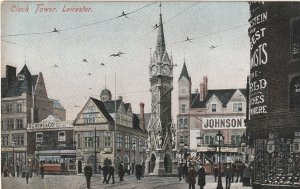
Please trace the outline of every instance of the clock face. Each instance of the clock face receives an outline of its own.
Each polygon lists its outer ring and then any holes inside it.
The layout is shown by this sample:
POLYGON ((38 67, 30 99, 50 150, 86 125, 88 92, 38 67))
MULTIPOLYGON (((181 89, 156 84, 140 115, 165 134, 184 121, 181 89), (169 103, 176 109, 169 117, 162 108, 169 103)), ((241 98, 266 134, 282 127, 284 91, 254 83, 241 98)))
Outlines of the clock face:
POLYGON ((163 73, 166 75, 170 75, 171 72, 170 67, 168 64, 164 64, 166 65, 163 65, 163 73))
POLYGON ((151 67, 151 76, 155 76, 157 72, 158 68, 157 70, 157 65, 156 67, 155 65, 151 67))

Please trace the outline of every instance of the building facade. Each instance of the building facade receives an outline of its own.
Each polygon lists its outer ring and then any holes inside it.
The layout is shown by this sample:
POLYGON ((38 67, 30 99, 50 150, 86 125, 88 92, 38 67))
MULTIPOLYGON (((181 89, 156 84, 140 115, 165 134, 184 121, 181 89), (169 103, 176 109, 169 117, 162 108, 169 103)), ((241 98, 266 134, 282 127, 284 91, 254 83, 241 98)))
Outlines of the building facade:
POLYGON ((246 130, 244 123, 246 116, 246 89, 222 89, 208 90, 208 78, 205 76, 200 84, 200 93, 197 88, 193 94, 191 91, 191 79, 187 70, 186 63, 184 63, 181 74, 178 81, 179 92, 178 99, 179 109, 177 117, 177 148, 179 153, 178 160, 184 161, 188 158, 186 156, 190 156, 189 158, 199 158, 204 162, 211 164, 218 163, 216 147, 218 143, 216 139, 216 133, 220 130, 223 136, 223 140, 221 150, 221 157, 220 161, 223 163, 231 162, 232 163, 238 162, 245 163, 246 159, 245 148, 242 148, 242 137, 246 130))
POLYGON ((39 122, 53 112, 52 107, 48 100, 47 93, 42 73, 32 76, 26 65, 22 69, 17 75, 16 68, 8 65, 6 67, 6 77, 1 78, 1 137, 2 141, 1 146, 1 159, 2 165, 6 165, 11 169, 18 164, 23 167, 27 162, 31 163, 34 157, 27 154, 27 148, 28 144, 27 139, 27 124, 34 122, 39 122))
POLYGON ((296 188, 300 187, 299 172, 300 174, 300 133, 300 46, 300 3, 296 2, 250 2, 250 13, 249 24, 250 22, 249 35, 251 44, 250 51, 250 76, 248 84, 248 104, 249 112, 246 119, 247 133, 250 147, 254 148, 255 154, 253 170, 254 172, 254 188, 296 188))
POLYGON ((95 168, 92 170, 97 171, 98 165, 108 164, 112 164, 116 167, 118 167, 119 163, 123 161, 128 172, 133 170, 134 165, 139 162, 145 164, 146 150, 146 138, 147 134, 145 129, 145 125, 149 119, 149 115, 144 113, 144 103, 139 104, 141 111, 139 115, 132 112, 131 105, 130 103, 125 103, 121 97, 115 100, 112 100, 111 93, 107 88, 101 91, 100 100, 90 97, 78 115, 74 122, 75 130, 74 135, 76 142, 76 149, 78 173, 83 172, 83 167, 87 164, 91 164, 95 168))
POLYGON ((28 134, 28 154, 35 157, 34 161, 36 166, 43 164, 45 171, 45 173, 60 174, 76 173, 76 148, 74 140, 73 141, 74 127, 71 121, 62 121, 51 115, 45 119, 38 123, 29 124, 27 128, 28 134))

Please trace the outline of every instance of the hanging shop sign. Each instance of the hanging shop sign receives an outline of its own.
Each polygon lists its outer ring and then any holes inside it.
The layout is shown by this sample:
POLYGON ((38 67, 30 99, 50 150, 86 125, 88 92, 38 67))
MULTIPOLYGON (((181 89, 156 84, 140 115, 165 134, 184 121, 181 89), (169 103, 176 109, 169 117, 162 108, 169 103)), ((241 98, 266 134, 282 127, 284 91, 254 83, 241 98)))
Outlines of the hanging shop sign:
POLYGON ((218 117, 214 118, 202 118, 204 125, 202 129, 210 130, 213 129, 246 129, 245 125, 244 124, 244 117, 218 117))

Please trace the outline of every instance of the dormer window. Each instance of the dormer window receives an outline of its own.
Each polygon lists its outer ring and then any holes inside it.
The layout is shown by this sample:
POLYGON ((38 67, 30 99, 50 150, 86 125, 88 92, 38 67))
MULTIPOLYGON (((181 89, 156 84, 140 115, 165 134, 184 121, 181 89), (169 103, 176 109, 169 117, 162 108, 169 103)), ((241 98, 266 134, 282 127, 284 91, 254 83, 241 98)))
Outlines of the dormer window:
POLYGON ((21 74, 19 74, 18 77, 18 81, 21 81, 25 79, 25 75, 21 74))
POLYGON ((211 107, 212 107, 211 111, 212 109, 212 112, 216 112, 216 104, 212 104, 211 107))

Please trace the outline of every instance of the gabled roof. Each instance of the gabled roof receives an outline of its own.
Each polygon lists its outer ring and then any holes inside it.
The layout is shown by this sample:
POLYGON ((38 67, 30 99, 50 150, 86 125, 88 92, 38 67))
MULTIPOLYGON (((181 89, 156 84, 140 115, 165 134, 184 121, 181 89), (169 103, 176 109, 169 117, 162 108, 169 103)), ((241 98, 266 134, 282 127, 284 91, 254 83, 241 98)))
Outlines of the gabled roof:
POLYGON ((189 80, 190 80, 190 79, 186 66, 185 61, 180 75, 179 80, 184 76, 185 77, 189 80))
POLYGON ((227 104, 231 98, 237 90, 240 90, 242 94, 246 97, 246 89, 217 89, 215 90, 208 90, 207 94, 204 99, 203 101, 198 101, 201 99, 199 98, 200 94, 195 94, 195 93, 191 95, 191 108, 205 108, 207 103, 214 94, 222 103, 222 106, 226 108, 227 104), (195 99, 196 97, 196 101, 195 99))
MULTIPOLYGON (((106 109, 108 113, 116 113, 115 106, 115 100, 110 100, 112 101, 102 101, 103 105, 104 103, 105 109, 106 109)), ((122 101, 123 100, 116 100, 116 107, 118 111, 120 105, 122 101)))
MULTIPOLYGON (((145 132, 145 130, 143 130, 140 126, 140 114, 133 114, 133 129, 134 129, 145 132)), ((145 118, 145 128, 148 123, 147 121, 146 123, 146 115, 145 118)))
POLYGON ((53 102, 53 109, 57 109, 65 111, 64 107, 63 107, 59 101, 60 100, 50 99, 48 100, 53 102))
POLYGON ((29 70, 26 65, 27 64, 25 64, 21 71, 17 74, 19 75, 20 74, 27 75, 31 75, 30 71, 29 70))
POLYGON ((101 112, 105 118, 109 121, 113 121, 112 122, 114 121, 112 117, 110 115, 105 106, 103 102, 94 98, 90 97, 90 98, 95 104, 101 112))

